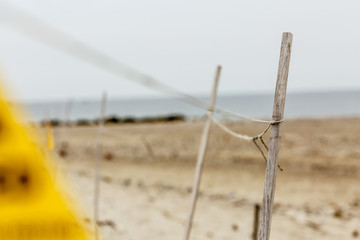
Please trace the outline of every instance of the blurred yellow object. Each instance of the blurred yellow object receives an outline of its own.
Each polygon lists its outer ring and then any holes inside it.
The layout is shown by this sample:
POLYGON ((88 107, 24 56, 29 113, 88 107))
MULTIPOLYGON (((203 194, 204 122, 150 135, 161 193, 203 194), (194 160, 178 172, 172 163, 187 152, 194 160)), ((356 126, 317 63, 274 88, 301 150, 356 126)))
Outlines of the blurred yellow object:
MULTIPOLYGON (((93 239, 74 215, 74 210, 65 197, 64 191, 60 187, 54 179, 50 161, 47 156, 36 143, 35 135, 30 130, 19 123, 20 118, 14 111, 14 107, 0 98, 0 240, 84 240, 93 239)), ((4 95, 0 88, 0 95, 3 99, 4 95)))

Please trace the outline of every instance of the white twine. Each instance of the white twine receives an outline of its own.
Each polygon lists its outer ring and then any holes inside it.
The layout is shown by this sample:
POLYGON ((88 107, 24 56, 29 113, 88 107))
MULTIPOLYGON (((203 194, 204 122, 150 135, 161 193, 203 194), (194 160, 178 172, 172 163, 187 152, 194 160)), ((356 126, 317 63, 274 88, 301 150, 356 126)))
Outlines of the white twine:
MULTIPOLYGON (((91 46, 86 43, 81 41, 70 35, 65 33, 58 29, 8 3, 1 2, 1 10, 5 13, 2 17, 6 20, 11 20, 12 16, 20 21, 8 21, 6 23, 16 30, 43 43, 77 58, 82 61, 89 63, 97 67, 121 77, 166 94, 200 108, 209 110, 208 108, 208 104, 200 99, 183 92, 158 80, 147 74, 141 72, 117 60, 111 56, 96 48, 91 46)), ((213 111, 224 116, 230 116, 246 120, 255 122, 272 124, 275 121, 267 120, 263 120, 249 117, 215 106, 210 110, 213 111)))
POLYGON ((218 121, 218 120, 213 117, 211 117, 212 122, 214 123, 223 130, 229 134, 237 138, 242 139, 248 141, 252 141, 253 139, 254 138, 250 136, 237 133, 231 130, 223 124, 218 121))

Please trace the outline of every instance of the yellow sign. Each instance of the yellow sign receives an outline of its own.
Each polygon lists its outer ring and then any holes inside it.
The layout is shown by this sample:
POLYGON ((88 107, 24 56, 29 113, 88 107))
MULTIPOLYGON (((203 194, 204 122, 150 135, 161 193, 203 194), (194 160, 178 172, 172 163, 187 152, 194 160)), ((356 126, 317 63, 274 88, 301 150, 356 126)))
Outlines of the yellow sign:
MULTIPOLYGON (((88 233, 75 217, 73 210, 62 195, 61 190, 54 180, 51 173, 50 163, 45 155, 35 142, 35 138, 31 131, 20 124, 12 106, 0 98, 0 240, 86 240, 90 239, 88 233)), ((5 96, 0 90, 0 97, 5 96)))

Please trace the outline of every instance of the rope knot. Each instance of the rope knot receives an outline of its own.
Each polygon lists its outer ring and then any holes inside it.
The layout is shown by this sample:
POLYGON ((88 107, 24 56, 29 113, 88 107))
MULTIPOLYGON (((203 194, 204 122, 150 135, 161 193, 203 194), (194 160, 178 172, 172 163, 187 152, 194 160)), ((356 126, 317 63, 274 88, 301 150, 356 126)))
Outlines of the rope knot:
POLYGON ((207 111, 212 112, 214 112, 214 107, 209 107, 208 106, 207 111))
POLYGON ((280 119, 282 120, 275 120, 270 123, 270 125, 276 125, 281 123, 284 122, 284 119, 280 119))

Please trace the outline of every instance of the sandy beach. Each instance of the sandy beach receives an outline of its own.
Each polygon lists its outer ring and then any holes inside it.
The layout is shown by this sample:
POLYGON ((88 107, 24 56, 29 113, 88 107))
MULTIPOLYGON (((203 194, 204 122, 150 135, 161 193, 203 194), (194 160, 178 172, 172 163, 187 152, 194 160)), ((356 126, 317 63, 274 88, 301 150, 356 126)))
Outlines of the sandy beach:
MULTIPOLYGON (((190 203, 190 196, 197 154, 203 125, 202 121, 186 122, 106 125, 104 130, 101 177, 101 197, 100 202, 101 216, 100 229, 104 240, 126 239, 153 239, 162 240, 183 239, 184 225, 190 203)), ((271 238, 280 240, 291 239, 360 239, 360 188, 358 183, 360 178, 360 118, 348 118, 346 119, 309 119, 286 120, 283 125, 279 164, 285 170, 278 173, 271 238)), ((195 216, 191 240, 214 239, 251 239, 254 217, 254 205, 262 202, 265 166, 264 160, 252 142, 243 141, 229 135, 213 124, 211 131, 201 187, 201 192, 195 216)), ((58 168, 58 173, 63 174, 73 189, 71 197, 85 210, 81 220, 91 229, 93 222, 93 200, 97 126, 79 126, 66 128, 58 127, 54 129, 56 147, 54 153, 58 168)), ((226 122, 227 126, 237 132, 255 136, 267 126, 263 124, 240 122, 226 122)))

